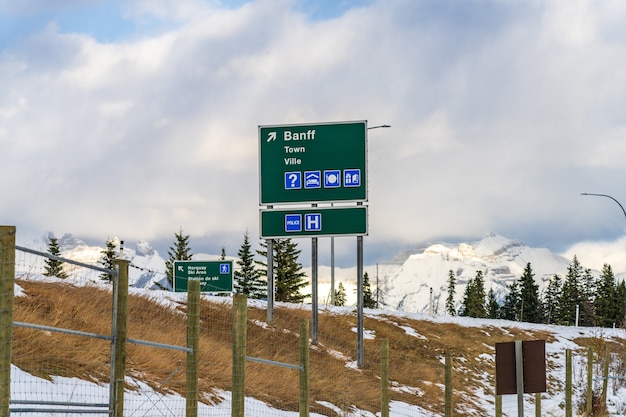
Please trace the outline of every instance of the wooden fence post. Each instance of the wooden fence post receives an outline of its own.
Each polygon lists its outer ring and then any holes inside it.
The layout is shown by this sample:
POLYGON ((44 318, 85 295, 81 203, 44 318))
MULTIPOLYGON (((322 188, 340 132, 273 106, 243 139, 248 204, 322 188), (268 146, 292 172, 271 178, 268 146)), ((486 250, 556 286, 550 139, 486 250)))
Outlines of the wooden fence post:
POLYGON ((389 339, 384 339, 381 343, 381 417, 389 417, 389 349, 389 339))
POLYGON ((445 383, 445 417, 452 417, 453 413, 453 398, 452 375, 452 360, 451 356, 447 355, 445 357, 445 377, 444 375, 445 383))
POLYGON ((114 266, 117 270, 117 283, 116 287, 117 307, 116 323, 115 346, 114 354, 115 358, 114 363, 115 363, 113 379, 114 383, 113 389, 114 397, 114 417, 123 417, 124 405, 125 367, 126 361, 127 325, 128 313, 128 279, 129 261, 121 259, 114 259, 114 266))
POLYGON ((587 382, 586 405, 586 415, 590 417, 592 412, 593 398, 593 346, 589 346, 587 354, 587 382))
POLYGON ((609 344, 607 344, 606 349, 603 370, 603 374, 602 397, 602 401, 606 407, 607 392, 608 388, 609 370, 611 351, 609 344))
POLYGON ((233 345, 233 350, 232 359, 233 363, 232 370, 232 406, 231 413, 232 417, 244 417, 245 387, 246 351, 247 323, 247 297, 242 294, 236 294, 234 298, 233 307, 233 329, 232 333, 233 345))
POLYGON ((9 417, 10 393, 11 356, 12 352, 12 333, 14 301, 15 259, 15 244, 16 230, 15 226, 0 226, 0 415, 9 417))
POLYGON ((199 350, 199 330, 200 294, 200 282, 197 280, 188 280, 187 308, 187 347, 192 349, 192 352, 187 353, 186 386, 186 417, 197 417, 198 413, 198 397, 199 393, 198 378, 199 350))
POLYGON ((572 357, 571 355, 572 353, 570 349, 567 349, 565 353, 566 353, 565 362, 565 368, 566 373, 565 378, 565 417, 572 417, 572 357))
POLYGON ((300 334, 299 344, 300 362, 300 369, 299 380, 300 384, 299 391, 299 417, 308 417, 310 405, 309 402, 310 398, 309 391, 309 377, 310 379, 309 370, 309 320, 303 319, 300 324, 299 330, 300 334))

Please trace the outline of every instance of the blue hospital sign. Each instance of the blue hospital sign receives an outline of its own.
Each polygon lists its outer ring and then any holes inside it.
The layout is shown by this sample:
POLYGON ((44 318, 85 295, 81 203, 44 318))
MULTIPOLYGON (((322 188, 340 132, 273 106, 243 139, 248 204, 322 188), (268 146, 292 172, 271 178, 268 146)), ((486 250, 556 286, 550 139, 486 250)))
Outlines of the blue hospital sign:
POLYGON ((309 214, 305 214, 305 231, 309 232, 320 231, 322 230, 322 228, 321 213, 307 213, 309 214))

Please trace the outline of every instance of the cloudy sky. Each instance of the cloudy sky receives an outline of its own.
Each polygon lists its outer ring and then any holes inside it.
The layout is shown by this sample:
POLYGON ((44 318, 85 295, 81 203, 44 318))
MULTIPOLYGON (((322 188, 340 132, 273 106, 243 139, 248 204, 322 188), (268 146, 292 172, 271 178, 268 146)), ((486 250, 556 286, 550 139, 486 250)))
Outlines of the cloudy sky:
MULTIPOLYGON (((390 260, 397 251, 425 242, 477 240, 492 232, 560 253, 575 254, 592 268, 609 260, 616 270, 626 270, 626 215, 608 198, 579 195, 583 192, 607 194, 626 204, 626 2, 620 0, 587 1, 491 0, 249 0, 118 0, 0 0, 0 223, 18 226, 18 238, 69 233, 89 242, 103 242, 114 235, 129 242, 148 240, 164 253, 179 229, 192 236, 193 251, 214 253, 224 245, 229 255, 237 252, 247 228, 257 244, 259 215, 258 125, 367 120, 369 126, 388 124, 393 128, 370 130, 368 140, 369 196, 369 236, 365 238, 366 264, 390 260)), ((354 264, 355 238, 336 239, 337 258, 345 265, 354 264)), ((300 240, 306 254, 310 240, 300 240)))

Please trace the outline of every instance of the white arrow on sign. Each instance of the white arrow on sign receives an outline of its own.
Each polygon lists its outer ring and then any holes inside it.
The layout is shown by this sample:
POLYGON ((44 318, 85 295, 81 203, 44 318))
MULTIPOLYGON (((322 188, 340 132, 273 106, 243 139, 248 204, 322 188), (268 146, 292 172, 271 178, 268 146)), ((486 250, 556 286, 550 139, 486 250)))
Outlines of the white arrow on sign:
POLYGON ((181 271, 183 271, 183 269, 184 271, 183 266, 178 266, 178 270, 181 271))
POLYGON ((268 133, 268 137, 267 142, 268 142, 276 140, 276 132, 274 131, 275 132, 270 132, 268 133))

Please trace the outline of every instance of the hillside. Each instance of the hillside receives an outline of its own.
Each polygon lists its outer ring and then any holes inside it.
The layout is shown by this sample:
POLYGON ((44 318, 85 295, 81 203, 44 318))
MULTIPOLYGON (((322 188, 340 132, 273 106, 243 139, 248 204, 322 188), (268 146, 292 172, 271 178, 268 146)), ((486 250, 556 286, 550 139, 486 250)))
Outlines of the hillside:
MULTIPOLYGON (((443 416, 444 355, 452 355, 455 413, 459 416, 494 415, 494 344, 503 341, 543 339, 547 344, 548 392, 542 396, 543 416, 562 416, 565 348, 575 350, 574 386, 577 404, 583 399, 585 351, 587 346, 594 346, 596 352, 603 352, 607 343, 612 349, 611 375, 624 375, 626 354, 624 330, 534 325, 496 320, 485 320, 403 313, 387 310, 366 310, 365 368, 361 370, 354 367, 356 342, 354 308, 323 309, 319 318, 319 343, 311 346, 311 411, 323 415, 349 415, 372 416, 379 411, 380 340, 388 339, 390 344, 391 415, 443 416)), ((79 379, 83 385, 106 387, 108 345, 99 341, 84 347, 71 338, 29 329, 15 328, 14 371, 26 385, 14 384, 12 398, 60 395, 61 381, 79 379)), ((76 330, 106 334, 110 324, 110 291, 106 284, 70 283, 31 274, 20 274, 16 290, 16 321, 62 326, 76 330)), ((128 416, 147 407, 152 411, 144 415, 176 415, 185 381, 184 355, 129 344, 127 391, 128 416)), ((202 296, 201 313, 201 415, 229 415, 229 395, 231 372, 231 298, 202 296)), ((185 310, 185 294, 134 289, 129 304, 129 337, 181 345, 185 339, 184 317, 179 313, 185 310)), ((297 337, 299 321, 310 316, 309 306, 278 304, 273 325, 266 325, 265 303, 254 301, 248 307, 248 355, 288 363, 297 363, 297 337)), ((298 406, 297 374, 292 370, 249 362, 246 377, 249 415, 287 415, 278 411, 296 411, 298 406)), ((609 393, 610 415, 626 415, 626 382, 611 379, 609 393)), ((515 396, 505 396, 503 410, 511 415, 515 409, 515 396)), ((529 415, 534 409, 529 396, 525 399, 529 415)), ((601 354, 595 371, 600 374, 601 354)))

